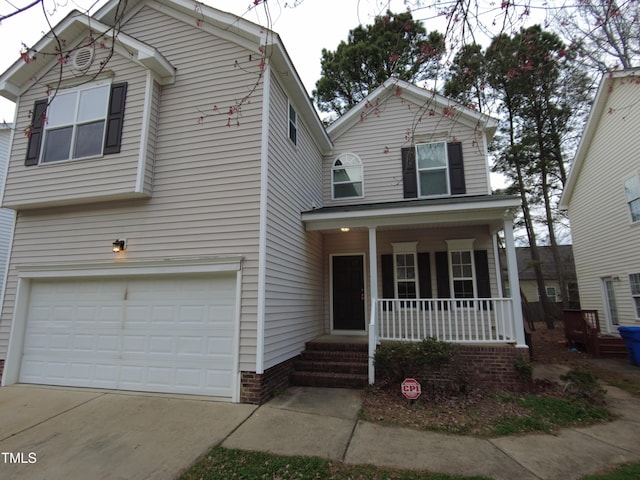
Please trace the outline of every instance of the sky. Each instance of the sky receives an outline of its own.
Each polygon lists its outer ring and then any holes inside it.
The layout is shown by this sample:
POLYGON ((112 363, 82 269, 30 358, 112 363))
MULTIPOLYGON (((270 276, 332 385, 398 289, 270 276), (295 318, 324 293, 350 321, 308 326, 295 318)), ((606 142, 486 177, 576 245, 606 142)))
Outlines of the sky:
MULTIPOLYGON (((269 0, 272 23, 272 29, 279 34, 305 87, 310 95, 320 77, 320 61, 322 48, 334 50, 342 40, 346 40, 350 30, 361 24, 370 24, 375 16, 385 11, 385 7, 390 4, 392 12, 400 12, 406 10, 403 0, 304 0, 293 8, 285 8, 286 3, 291 4, 296 0, 269 0)), ((27 12, 19 14, 0 23, 0 72, 5 72, 19 57, 22 43, 32 47, 49 29, 42 8, 37 7, 27 12)), ((218 9, 239 15, 255 23, 263 25, 268 24, 264 9, 259 7, 248 10, 253 4, 252 0, 204 0, 203 3, 218 9)), ((61 20, 73 9, 84 10, 95 2, 92 0, 64 0, 65 7, 55 7, 54 0, 44 0, 52 26, 61 20)), ((0 96, 0 122, 12 122, 14 118, 14 104, 0 96)), ((438 18, 425 27, 429 30, 444 30, 443 18, 438 18)), ((30 4, 30 0, 13 0, 12 4, 19 5, 30 4)), ((6 3, 0 7, 0 15, 9 13, 6 3)), ((97 0, 97 6, 104 4, 105 0, 97 0)))

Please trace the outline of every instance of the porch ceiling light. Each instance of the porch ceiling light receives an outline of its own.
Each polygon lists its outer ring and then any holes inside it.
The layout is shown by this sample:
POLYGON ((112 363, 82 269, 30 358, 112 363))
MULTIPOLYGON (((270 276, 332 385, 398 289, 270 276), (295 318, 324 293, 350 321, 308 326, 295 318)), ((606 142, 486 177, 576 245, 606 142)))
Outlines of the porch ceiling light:
POLYGON ((126 239, 117 239, 113 242, 112 246, 112 250, 115 254, 116 253, 126 250, 126 239))
POLYGON ((346 233, 350 231, 350 228, 348 227, 341 227, 340 230, 341 232, 346 233))

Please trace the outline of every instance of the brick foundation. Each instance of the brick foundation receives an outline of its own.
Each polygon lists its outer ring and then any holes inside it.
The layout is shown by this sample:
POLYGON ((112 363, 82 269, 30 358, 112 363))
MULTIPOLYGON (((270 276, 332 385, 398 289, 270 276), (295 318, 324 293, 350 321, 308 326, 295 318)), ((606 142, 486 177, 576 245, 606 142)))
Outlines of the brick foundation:
POLYGON ((264 403, 273 397, 277 392, 282 391, 289 387, 290 383, 290 376, 293 371, 293 366, 297 357, 286 361, 266 370, 263 374, 258 374, 248 371, 241 371, 241 378, 240 402, 259 405, 264 403))
POLYGON ((520 391, 526 387, 525 381, 515 368, 516 359, 520 358, 529 361, 528 348, 517 348, 511 345, 461 345, 460 349, 463 365, 470 385, 493 391, 520 391))
MULTIPOLYGON (((435 388, 447 390, 458 390, 463 385, 470 387, 492 392, 509 391, 515 392, 525 390, 528 386, 525 379, 518 372, 515 367, 516 359, 521 358, 529 362, 528 348, 517 348, 512 345, 481 345, 459 344, 460 362, 458 366, 447 365, 414 375, 423 384, 423 388, 435 388), (461 379, 460 375, 464 375, 464 380, 461 379)), ((376 371, 376 382, 382 381, 376 371)))

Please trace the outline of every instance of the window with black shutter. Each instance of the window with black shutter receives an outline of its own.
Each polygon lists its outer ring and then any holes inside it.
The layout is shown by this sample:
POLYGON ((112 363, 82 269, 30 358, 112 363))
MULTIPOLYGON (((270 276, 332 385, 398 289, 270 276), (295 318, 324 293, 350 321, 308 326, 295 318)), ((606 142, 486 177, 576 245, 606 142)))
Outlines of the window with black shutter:
POLYGON ((462 146, 461 142, 431 142, 417 144, 413 147, 401 148, 403 188, 404 198, 411 198, 466 194, 462 146))
POLYGON ((32 122, 25 161, 26 166, 72 159, 96 157, 120 152, 127 84, 121 83, 111 85, 107 82, 97 82, 72 89, 59 90, 47 99, 36 101, 32 113, 32 122))

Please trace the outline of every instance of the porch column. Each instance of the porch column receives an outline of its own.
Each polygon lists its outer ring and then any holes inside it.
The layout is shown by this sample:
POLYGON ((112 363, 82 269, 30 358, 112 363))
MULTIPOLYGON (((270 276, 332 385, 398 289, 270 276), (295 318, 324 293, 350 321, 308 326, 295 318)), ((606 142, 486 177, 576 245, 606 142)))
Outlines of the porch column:
POLYGON ((377 236, 376 227, 369 227, 369 262, 370 296, 371 300, 370 311, 370 319, 368 329, 368 376, 369 384, 375 383, 374 355, 378 341, 377 326, 378 275, 377 260, 377 236))
POLYGON ((509 290, 511 294, 514 323, 516 339, 518 348, 527 348, 525 339, 520 290, 515 245, 513 231, 513 217, 504 218, 505 245, 507 265, 509 290))

